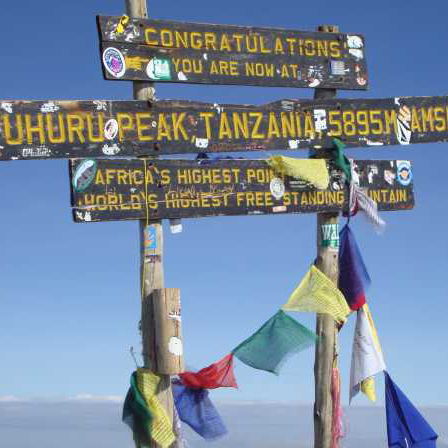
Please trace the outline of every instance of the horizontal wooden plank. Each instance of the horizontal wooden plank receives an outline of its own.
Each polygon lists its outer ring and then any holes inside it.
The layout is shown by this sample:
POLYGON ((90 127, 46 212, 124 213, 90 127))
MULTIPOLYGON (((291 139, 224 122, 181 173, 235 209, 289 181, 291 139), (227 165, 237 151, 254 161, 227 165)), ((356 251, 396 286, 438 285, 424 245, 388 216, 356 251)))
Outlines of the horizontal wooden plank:
MULTIPOLYGON (((219 160, 206 159, 196 160, 101 160, 86 159, 70 161, 71 199, 74 221, 81 222, 138 219, 188 218, 212 216, 251 215, 293 213, 334 212, 347 208, 348 194, 343 175, 330 163, 330 182, 327 190, 316 190, 310 183, 288 177, 282 177, 273 172, 264 160, 223 159, 219 160)), ((359 175, 361 187, 365 187, 369 196, 377 201, 379 210, 401 210, 412 209, 414 203, 412 171, 411 163, 407 161, 380 161, 364 160, 356 162, 356 169, 359 175)))
POLYGON ((136 19, 120 24, 121 17, 98 16, 97 20, 100 39, 101 55, 104 78, 111 80, 135 80, 211 84, 305 87, 318 87, 344 89, 368 89, 368 78, 365 57, 365 44, 363 35, 357 34, 328 33, 266 28, 136 19))
POLYGON ((439 142, 448 141, 448 97, 412 97, 376 99, 283 100, 261 106, 202 103, 172 100, 150 103, 143 101, 0 101, 0 160, 52 158, 71 158, 158 155, 186 153, 273 150, 293 150, 302 148, 331 146, 333 137, 339 137, 349 147, 380 147, 387 145, 439 142))

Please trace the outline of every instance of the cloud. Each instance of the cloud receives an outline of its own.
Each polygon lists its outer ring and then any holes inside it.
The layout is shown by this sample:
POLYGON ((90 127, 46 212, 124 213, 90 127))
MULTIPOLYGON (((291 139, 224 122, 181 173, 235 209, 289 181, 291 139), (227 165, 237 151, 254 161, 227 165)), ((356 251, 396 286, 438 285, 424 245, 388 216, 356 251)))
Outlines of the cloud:
POLYGON ((89 402, 102 402, 123 403, 124 401, 124 397, 119 395, 101 395, 83 394, 79 394, 77 395, 69 398, 68 401, 89 402))
MULTIPOLYGON (((112 395, 79 394, 73 397, 62 399, 39 399, 25 400, 12 396, 3 396, 0 402, 0 438, 3 446, 10 448, 34 448, 39 445, 48 448, 60 448, 62 441, 65 448, 95 448, 100 445, 110 448, 134 448, 132 437, 128 428, 121 422, 122 404, 123 397, 112 395)), ((215 402, 229 430, 229 435, 213 443, 213 448, 253 448, 271 448, 277 446, 284 448, 308 448, 313 445, 313 423, 312 406, 291 402, 286 403, 276 402, 215 402)), ((347 435, 342 444, 343 448, 376 448, 387 445, 386 437, 385 408, 378 406, 354 406, 344 408, 348 427, 347 435)), ((424 407, 419 409, 439 434, 438 448, 448 448, 448 406, 424 407)), ((187 439, 194 448, 210 448, 209 444, 201 439, 184 424, 184 431, 187 439)))
POLYGON ((19 398, 12 395, 0 395, 0 403, 17 402, 22 401, 24 400, 20 399, 19 398))

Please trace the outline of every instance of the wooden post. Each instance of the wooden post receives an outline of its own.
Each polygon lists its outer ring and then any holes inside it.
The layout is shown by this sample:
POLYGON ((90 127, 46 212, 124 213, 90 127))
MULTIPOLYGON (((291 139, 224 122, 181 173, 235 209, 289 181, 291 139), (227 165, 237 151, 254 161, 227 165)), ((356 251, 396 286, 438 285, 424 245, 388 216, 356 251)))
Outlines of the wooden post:
MULTIPOLYGON (((140 220, 141 269, 142 319, 141 329, 143 350, 144 367, 157 372, 157 360, 155 339, 154 316, 152 304, 152 290, 164 288, 163 255, 163 230, 161 221, 154 221, 140 220), (149 236, 155 236, 155 244, 147 240, 149 236)), ((158 386, 157 397, 173 423, 173 400, 170 375, 160 375, 161 379, 158 386)), ((149 101, 155 100, 155 89, 153 83, 147 82, 133 82, 133 99, 149 101)), ((126 0, 126 13, 131 18, 148 18, 146 0, 126 0)), ((153 447, 157 448, 157 444, 153 441, 153 447)))
POLYGON ((152 304, 154 321, 156 345, 156 356, 157 372, 165 374, 178 374, 184 371, 182 338, 181 333, 181 319, 180 290, 176 288, 166 288, 154 290, 152 294, 152 304))
MULTIPOLYGON (((333 317, 327 314, 317 314, 316 333, 319 338, 316 345, 314 370, 315 382, 314 427, 314 448, 332 448, 332 426, 333 410, 332 387, 332 370, 335 357, 336 325, 333 317)), ((334 250, 331 246, 323 247, 322 242, 322 225, 338 224, 338 213, 318 213, 317 218, 317 255, 316 266, 324 273, 337 285, 338 281, 338 250, 334 250)), ((336 97, 336 89, 315 89, 314 99, 327 99, 336 97)), ((339 32, 338 27, 333 25, 323 25, 318 27, 318 31, 327 32, 339 32)), ((315 152, 317 158, 328 158, 328 152, 324 150, 315 152)))

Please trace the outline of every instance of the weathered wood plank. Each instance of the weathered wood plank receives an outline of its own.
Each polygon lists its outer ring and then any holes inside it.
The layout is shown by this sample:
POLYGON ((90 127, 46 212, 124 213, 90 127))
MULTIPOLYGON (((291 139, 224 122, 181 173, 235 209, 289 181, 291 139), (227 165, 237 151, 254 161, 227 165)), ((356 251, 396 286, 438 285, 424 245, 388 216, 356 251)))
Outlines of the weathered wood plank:
POLYGON ((52 158, 69 158, 158 155, 182 153, 281 150, 331 146, 333 137, 341 138, 348 147, 370 147, 448 141, 448 97, 411 97, 380 99, 355 99, 284 100, 260 106, 203 103, 172 100, 151 102, 141 101, 0 101, 0 160, 52 158))
POLYGON ((364 36, 357 34, 327 33, 281 29, 178 22, 159 20, 130 20, 123 26, 117 26, 122 18, 98 16, 97 20, 100 39, 102 64, 104 77, 110 80, 143 80, 147 81, 216 84, 305 87, 328 87, 344 89, 368 89, 364 36))
MULTIPOLYGON (((340 211, 347 207, 348 195, 342 174, 330 164, 331 181, 327 190, 317 190, 308 183, 287 177, 280 181, 264 160, 212 160, 208 159, 196 160, 97 160, 71 160, 71 202, 75 221, 80 222, 134 219, 156 219, 235 215, 328 212, 340 211), (146 187, 145 182, 145 165, 146 169, 146 187)), ((403 210, 412 208, 414 201, 411 163, 406 161, 367 161, 356 161, 361 186, 367 188, 369 195, 378 203, 379 210, 403 210)))

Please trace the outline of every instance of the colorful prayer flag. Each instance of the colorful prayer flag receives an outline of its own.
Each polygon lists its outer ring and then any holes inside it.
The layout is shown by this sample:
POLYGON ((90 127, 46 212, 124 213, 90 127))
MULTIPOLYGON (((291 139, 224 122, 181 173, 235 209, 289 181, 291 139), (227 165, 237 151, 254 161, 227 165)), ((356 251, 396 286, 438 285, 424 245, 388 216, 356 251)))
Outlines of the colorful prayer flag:
POLYGON ((212 389, 222 387, 232 387, 237 388, 237 385, 233 369, 233 354, 229 354, 219 361, 197 372, 185 372, 178 375, 185 386, 195 389, 203 389, 201 388, 212 389))
MULTIPOLYGON (((367 304, 357 311, 357 319, 353 344, 350 377, 350 384, 349 401, 361 390, 361 383, 386 368, 383 357, 378 337, 367 304)), ((365 383, 363 392, 373 401, 375 397, 373 388, 373 394, 371 393, 372 389, 371 379, 370 382, 365 383)))
POLYGON ((341 323, 345 322, 347 317, 350 313, 350 309, 342 293, 325 274, 313 265, 293 292, 285 305, 281 309, 288 311, 295 311, 323 313, 331 314, 335 320, 341 323))
POLYGON ((144 399, 153 418, 150 433, 151 438, 159 445, 163 448, 169 448, 176 438, 173 429, 172 423, 165 409, 160 403, 156 395, 157 386, 160 381, 160 377, 149 370, 149 369, 137 368, 137 383, 139 391, 144 399))
POLYGON ((214 440, 224 435, 228 432, 221 418, 210 400, 208 396, 208 391, 204 389, 192 389, 185 386, 179 382, 173 381, 172 386, 174 402, 180 420, 187 424, 202 437, 209 440, 214 440))
POLYGON ((340 373, 338 367, 333 367, 332 374, 332 385, 333 407, 333 420, 332 425, 333 441, 332 448, 339 448, 339 441, 345 434, 343 424, 343 414, 340 397, 341 393, 341 386, 340 373))
POLYGON ((388 444, 389 448, 436 448, 436 441, 438 436, 433 429, 394 382, 392 380, 386 371, 384 371, 385 381, 385 395, 387 424, 388 444))
POLYGON ((344 296, 351 310, 355 311, 364 305, 365 301, 365 291, 371 282, 370 278, 354 236, 348 225, 345 225, 340 232, 339 265, 339 280, 338 285, 340 290, 344 296))
POLYGON ((301 179, 309 182, 319 189, 327 189, 329 182, 329 173, 325 159, 299 159, 282 156, 271 156, 267 161, 268 165, 277 173, 283 177, 286 175, 297 179, 301 179))
POLYGON ((233 350, 233 354, 244 363, 254 368, 278 374, 282 366, 290 356, 309 347, 314 344, 317 338, 316 334, 311 331, 280 310, 250 337, 244 341, 233 350))
POLYGON ((146 448, 151 446, 151 429, 153 417, 148 407, 137 386, 137 376, 135 371, 131 377, 131 386, 126 396, 123 408, 122 421, 132 429, 135 443, 137 448, 146 448))
POLYGON ((375 381, 373 376, 361 381, 361 382, 360 386, 362 394, 363 392, 372 402, 376 402, 375 381))

